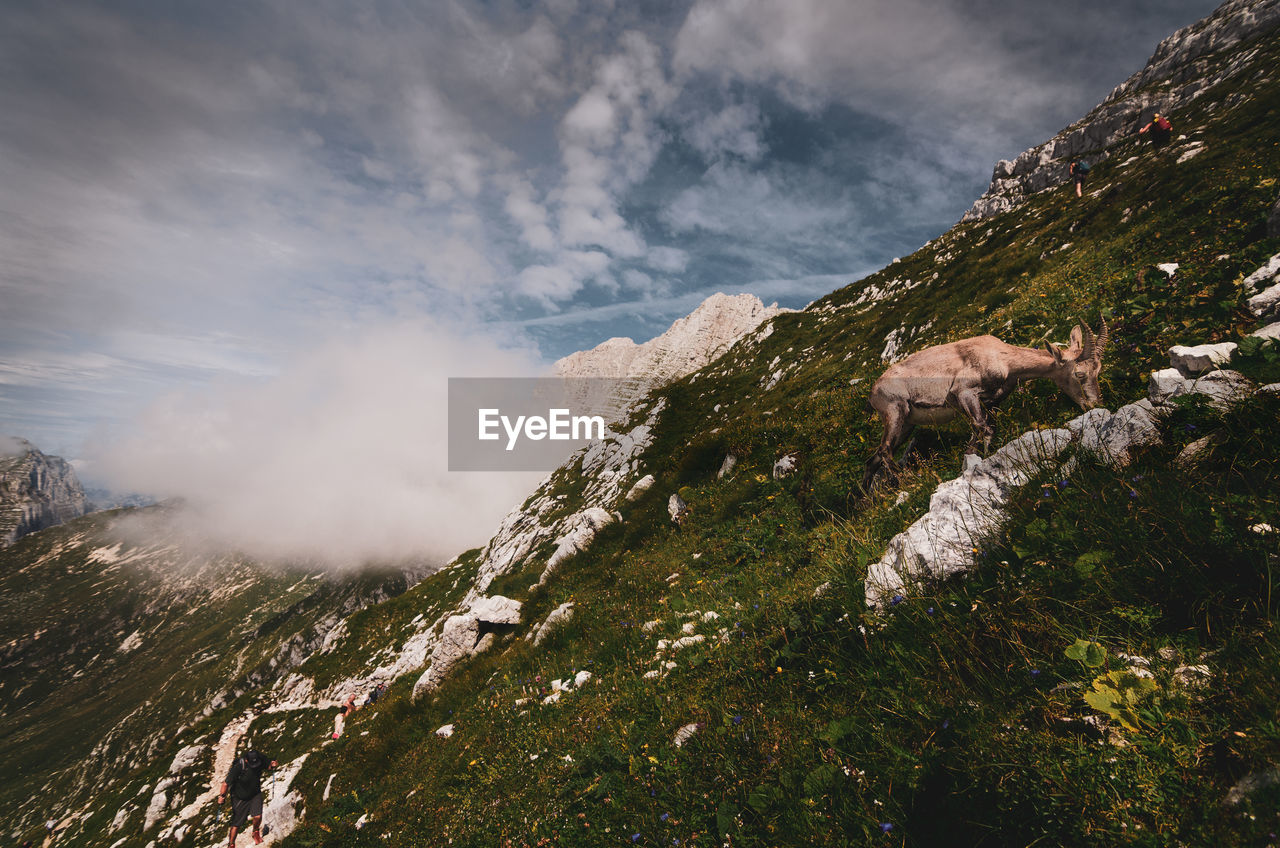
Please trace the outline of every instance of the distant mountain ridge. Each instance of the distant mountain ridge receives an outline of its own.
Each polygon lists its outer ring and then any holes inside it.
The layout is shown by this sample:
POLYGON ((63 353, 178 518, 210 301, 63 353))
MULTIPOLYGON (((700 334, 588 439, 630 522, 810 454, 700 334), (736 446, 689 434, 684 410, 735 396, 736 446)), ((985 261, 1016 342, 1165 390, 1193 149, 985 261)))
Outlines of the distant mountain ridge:
POLYGON ((613 421, 619 421, 627 408, 652 390, 701 369, 726 351, 737 341, 776 315, 791 311, 773 304, 766 307, 758 297, 750 294, 728 295, 719 292, 705 299, 692 313, 675 321, 664 333, 640 345, 626 337, 611 338, 591 349, 571 354, 553 364, 555 376, 570 378, 605 378, 616 381, 605 396, 576 398, 613 421))
POLYGON ((89 511, 85 493, 70 464, 60 457, 46 455, 25 439, 0 436, 0 510, 0 547, 10 545, 26 534, 63 523, 89 511))

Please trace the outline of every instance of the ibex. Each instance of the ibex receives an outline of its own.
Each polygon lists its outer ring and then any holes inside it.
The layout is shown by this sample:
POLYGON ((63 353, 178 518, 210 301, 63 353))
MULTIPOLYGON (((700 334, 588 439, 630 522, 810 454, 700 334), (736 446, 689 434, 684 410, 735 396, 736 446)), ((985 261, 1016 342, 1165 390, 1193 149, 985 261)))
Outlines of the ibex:
POLYGON ((969 420, 974 431, 965 453, 976 453, 980 444, 985 455, 994 432, 986 408, 1001 403, 1021 381, 1042 378, 1051 379, 1068 397, 1087 411, 1101 403, 1098 377, 1109 330, 1104 318, 1097 338, 1083 321, 1072 330, 1069 347, 1065 351, 1045 341, 1045 350, 1009 345, 990 335, 969 338, 924 349, 889 367, 872 387, 869 402, 882 421, 884 432, 879 447, 866 464, 863 485, 866 489, 885 466, 895 470, 894 453, 916 425, 945 423, 961 411, 969 420))

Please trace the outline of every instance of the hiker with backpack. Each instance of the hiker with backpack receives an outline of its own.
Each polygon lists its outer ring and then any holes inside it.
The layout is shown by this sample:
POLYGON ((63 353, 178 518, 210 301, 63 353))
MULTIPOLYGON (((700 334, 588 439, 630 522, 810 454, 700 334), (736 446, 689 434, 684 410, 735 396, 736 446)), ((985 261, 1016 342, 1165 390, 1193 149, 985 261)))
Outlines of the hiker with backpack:
POLYGON ((261 822, 263 811, 263 797, 261 777, 263 771, 278 765, 275 760, 267 761, 265 757, 257 751, 249 750, 234 761, 222 785, 217 799, 219 804, 223 803, 230 789, 232 802, 229 841, 230 848, 235 848, 237 832, 243 827, 248 819, 252 818, 253 826, 252 836, 256 845, 262 843, 261 822))
POLYGON ((369 693, 365 702, 365 706, 370 706, 376 704, 377 702, 386 691, 386 684, 382 682, 378 682, 374 688, 369 693))
POLYGON ((1069 171, 1074 179, 1075 189, 1077 197, 1082 197, 1082 187, 1090 169, 1090 165, 1085 161, 1081 159, 1076 159, 1070 164, 1069 171))
POLYGON ((1165 116, 1157 112, 1151 121, 1139 130, 1140 135, 1149 134, 1153 149, 1160 149, 1170 140, 1172 132, 1172 124, 1165 116))

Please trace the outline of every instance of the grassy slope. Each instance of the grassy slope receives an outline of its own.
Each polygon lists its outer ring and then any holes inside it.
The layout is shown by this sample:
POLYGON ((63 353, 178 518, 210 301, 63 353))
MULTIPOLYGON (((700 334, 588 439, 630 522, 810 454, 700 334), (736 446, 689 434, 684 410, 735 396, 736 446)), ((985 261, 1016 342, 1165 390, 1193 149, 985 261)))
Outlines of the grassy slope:
MULTIPOLYGON (((476 659, 427 706, 410 706, 403 684, 385 704, 356 716, 355 732, 311 759, 296 783, 306 795, 307 822, 288 845, 645 845, 1044 844, 1262 844, 1278 824, 1275 786, 1230 811, 1219 803, 1236 779, 1280 762, 1274 693, 1280 689, 1275 542, 1246 529, 1261 521, 1280 527, 1276 396, 1255 399, 1225 417, 1191 403, 1165 423, 1166 441, 1124 472, 1091 466, 1022 491, 1005 537, 991 540, 972 580, 933 588, 890 610, 886 627, 863 632, 862 577, 887 540, 918 516, 937 480, 955 475, 967 435, 961 427, 924 433, 899 506, 889 492, 865 500, 855 486, 878 429, 864 405, 886 333, 908 326, 907 350, 986 331, 1018 344, 1065 338, 1074 317, 1107 311, 1113 326, 1103 393, 1112 408, 1139 397, 1170 343, 1230 340, 1255 326, 1242 305, 1240 278, 1280 248, 1262 226, 1280 187, 1280 44, 1270 41, 1248 74, 1173 118, 1177 129, 1208 145, 1199 156, 1176 165, 1183 142, 1158 155, 1127 141, 1092 171, 1086 199, 1061 186, 996 219, 962 226, 874 276, 834 293, 805 313, 779 317, 772 335, 664 391, 671 404, 645 462, 660 483, 545 589, 531 595, 510 583, 532 622, 567 599, 580 601, 574 623, 537 651, 521 640, 476 659), (1063 654, 1080 636, 1100 641, 1116 669, 1118 651, 1152 657, 1158 692, 1141 703, 1135 730, 1096 731, 1080 694, 1098 672, 1063 654), (685 612, 710 610, 721 618, 693 629, 712 638, 673 657, 678 666, 658 682, 650 679, 657 639, 679 635, 685 612), (1170 464, 1180 447, 1211 429, 1223 438, 1208 461, 1192 472, 1170 464), (868 309, 848 308, 862 290, 896 279, 932 281, 868 309), (552 707, 536 704, 550 681, 586 668, 596 679, 552 707), (1207 653, 1213 680, 1200 692, 1174 684, 1171 670, 1207 653), (677 530, 666 520, 665 497, 682 486, 693 508, 689 522, 677 530), (773 461, 786 450, 800 453, 800 473, 779 482, 768 476, 773 461), (692 721, 703 727, 683 748, 673 745, 674 731, 692 721), (730 479, 714 478, 726 451, 742 460, 730 479), (1251 95, 1232 107, 1207 108, 1236 90, 1251 95), (760 390, 771 372, 790 367, 776 389, 760 390), (332 799, 322 804, 319 791, 336 771, 332 799), (1180 262, 1172 281, 1150 266, 1180 262), (457 729, 447 741, 432 732, 447 722, 457 729), (662 620, 651 635, 638 625, 662 620)), ((1049 385, 1033 385, 1009 398, 996 423, 1003 438, 1077 414, 1049 385)), ((427 580, 399 602, 406 606, 448 594, 459 572, 427 580)), ((1274 353, 1263 349, 1239 366, 1259 381, 1280 379, 1274 353)))
POLYGON ((0 690, 6 710, 0 739, 0 806, 9 822, 38 828, 45 818, 89 805, 96 811, 83 830, 97 835, 128 800, 145 807, 150 796, 134 797, 164 774, 178 749, 199 739, 211 743, 226 720, 248 706, 255 689, 276 676, 271 664, 283 644, 309 636, 317 620, 358 604, 361 597, 396 591, 395 580, 376 576, 335 584, 315 576, 264 571, 236 557, 192 564, 172 549, 112 544, 115 513, 97 513, 25 538, 0 553, 0 690), (115 566, 92 556, 100 547, 114 550, 123 560, 115 566), (141 638, 137 649, 122 652, 118 647, 136 630, 141 638), (205 715, 205 707, 221 693, 224 706, 205 715))

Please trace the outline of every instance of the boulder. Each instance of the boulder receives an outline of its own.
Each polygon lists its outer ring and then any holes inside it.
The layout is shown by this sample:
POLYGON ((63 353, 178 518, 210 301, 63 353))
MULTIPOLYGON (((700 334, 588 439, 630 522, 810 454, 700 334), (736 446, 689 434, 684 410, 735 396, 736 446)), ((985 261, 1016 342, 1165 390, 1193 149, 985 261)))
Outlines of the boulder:
POLYGON ((792 453, 788 453, 779 458, 773 465, 772 475, 775 480, 782 479, 791 475, 796 470, 798 463, 798 458, 796 454, 792 453))
POLYGON ((550 556, 537 584, 543 586, 555 570, 564 560, 588 548, 600 529, 615 521, 615 516, 602 508, 593 507, 576 514, 566 521, 566 531, 556 539, 556 549, 550 556))
POLYGON ((1194 376, 1229 364, 1238 347, 1235 342, 1223 342, 1223 343, 1192 346, 1175 345, 1169 351, 1170 364, 1185 376, 1194 376))
POLYGON ((533 643, 535 647, 540 645, 557 629, 565 624, 574 616, 574 602, 565 602, 551 612, 534 633, 533 638, 533 643))
POLYGON ((723 478, 727 475, 732 472, 738 461, 737 457, 732 454, 727 454, 717 474, 717 479, 723 478))
POLYGON ((668 507, 669 513, 672 521, 678 525, 681 524, 688 512, 688 504, 682 499, 678 493, 674 493, 669 497, 668 507))
POLYGON ((417 702, 423 697, 434 693, 446 677, 458 663, 472 655, 479 638, 479 622, 472 614, 450 616, 444 623, 439 640, 432 653, 430 665, 413 686, 412 701, 417 702))
POLYGON ((652 474, 648 474, 638 480, 627 492, 624 499, 628 502, 635 501, 647 491, 656 483, 656 479, 652 474))
POLYGON ((495 596, 487 597, 483 596, 472 603, 469 613, 480 622, 495 625, 512 625, 519 624, 521 620, 521 602, 502 596, 495 596))
POLYGON ((1005 445, 959 477, 940 484, 931 498, 929 512, 891 540, 881 560, 870 565, 865 584, 865 600, 870 607, 885 604, 890 598, 903 593, 908 585, 965 572, 973 566, 979 544, 999 528, 1004 516, 1000 510, 1014 492, 1043 470, 1057 465, 1058 458, 1072 442, 1072 433, 1066 429, 1030 431, 1005 445))
POLYGON ((1280 322, 1275 322, 1251 333, 1250 336, 1267 340, 1280 341, 1280 322))
POLYGON ((435 735, 441 738, 448 738, 452 736, 454 732, 454 724, 447 724, 442 726, 435 731, 435 735))
POLYGON ((1175 369, 1171 368, 1151 373, 1148 389, 1150 401, 1154 404, 1162 404, 1175 397, 1186 394, 1205 394, 1215 408, 1223 409, 1251 392, 1254 384, 1238 372, 1230 370, 1214 371, 1195 379, 1188 379, 1175 369))
POLYGON ((1116 467, 1124 467, 1132 460, 1132 450, 1159 442, 1157 413, 1152 403, 1145 399, 1122 407, 1113 414, 1104 409, 1096 408, 1068 422, 1067 427, 1079 444, 1081 451, 1091 454, 1116 467))

